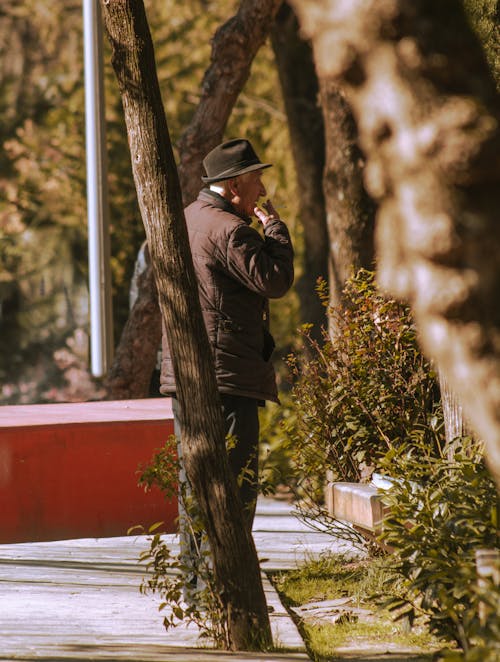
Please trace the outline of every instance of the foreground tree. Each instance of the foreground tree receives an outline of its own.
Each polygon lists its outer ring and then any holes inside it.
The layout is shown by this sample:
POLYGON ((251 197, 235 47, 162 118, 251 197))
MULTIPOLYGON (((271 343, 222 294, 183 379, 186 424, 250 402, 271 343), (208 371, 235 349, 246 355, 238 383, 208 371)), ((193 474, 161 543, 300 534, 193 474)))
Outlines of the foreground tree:
POLYGON ((121 92, 133 167, 133 174, 159 296, 160 306, 172 354, 178 397, 182 413, 182 447, 186 472, 195 494, 207 532, 213 556, 215 576, 228 625, 229 647, 234 650, 268 648, 272 642, 269 622, 256 551, 251 534, 240 526, 243 519, 242 507, 225 451, 224 428, 212 357, 203 321, 185 224, 179 183, 156 73, 153 47, 142 0, 103 0, 102 5, 107 33, 113 51, 112 62, 121 92))
MULTIPOLYGON (((242 0, 237 13, 218 29, 213 39, 211 61, 202 81, 200 102, 190 123, 179 142, 179 173, 184 207, 195 199, 201 187, 202 159, 215 146, 221 142, 227 122, 238 96, 248 79, 253 59, 268 34, 281 0, 242 0)), ((161 320, 160 309, 154 302, 154 281, 152 269, 143 274, 138 296, 127 320, 118 345, 112 367, 106 379, 107 397, 111 399, 143 398, 147 396, 152 372, 161 335, 161 320)))
POLYGON ((311 0, 293 0, 303 28, 313 41, 320 75, 336 77, 347 90, 349 102, 355 112, 362 149, 368 160, 365 179, 369 192, 379 203, 376 232, 379 282, 388 292, 411 303, 425 352, 432 357, 462 403, 468 419, 485 442, 488 461, 500 488, 500 309, 497 302, 500 289, 500 227, 497 216, 500 205, 500 134, 495 86, 480 46, 471 31, 459 0, 353 0, 349 3, 325 0, 319 5, 311 0))

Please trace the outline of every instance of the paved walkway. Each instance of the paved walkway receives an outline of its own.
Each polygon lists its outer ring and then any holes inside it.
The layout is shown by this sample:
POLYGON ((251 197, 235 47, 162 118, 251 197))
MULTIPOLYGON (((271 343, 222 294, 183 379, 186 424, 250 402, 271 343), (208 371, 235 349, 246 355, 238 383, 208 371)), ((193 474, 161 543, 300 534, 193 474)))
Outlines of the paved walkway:
MULTIPOLYGON (((127 537, 0 545, 0 660, 44 660, 48 662, 104 660, 146 662, 212 662, 229 659, 233 662, 276 660, 287 662, 307 659, 301 637, 268 580, 264 576, 264 586, 268 602, 274 609, 270 617, 275 642, 284 652, 280 654, 226 653, 203 648, 207 644, 199 640, 197 627, 180 626, 165 632, 158 609, 159 599, 155 596, 140 594, 139 587, 145 573, 138 561, 140 553, 149 546, 144 536, 127 537)), ((316 556, 325 550, 340 552, 352 551, 348 543, 337 543, 330 536, 310 530, 292 515, 290 504, 262 498, 259 502, 254 528, 254 536, 262 569, 266 571, 291 568, 307 557, 316 556)), ((167 536, 173 547, 177 545, 176 536, 167 536)))

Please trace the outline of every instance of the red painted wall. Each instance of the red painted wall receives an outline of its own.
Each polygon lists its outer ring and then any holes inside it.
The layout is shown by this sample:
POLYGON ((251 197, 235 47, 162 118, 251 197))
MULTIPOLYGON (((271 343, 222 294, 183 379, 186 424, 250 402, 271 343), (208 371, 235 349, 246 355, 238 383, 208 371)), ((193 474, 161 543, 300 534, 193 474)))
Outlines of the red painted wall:
POLYGON ((140 524, 147 527, 158 521, 164 521, 166 531, 173 532, 176 526, 177 506, 175 501, 167 501, 157 488, 147 493, 137 485, 139 465, 145 465, 173 432, 173 420, 168 399, 152 399, 141 401, 0 407, 0 543, 91 537, 126 536, 128 528, 140 524))

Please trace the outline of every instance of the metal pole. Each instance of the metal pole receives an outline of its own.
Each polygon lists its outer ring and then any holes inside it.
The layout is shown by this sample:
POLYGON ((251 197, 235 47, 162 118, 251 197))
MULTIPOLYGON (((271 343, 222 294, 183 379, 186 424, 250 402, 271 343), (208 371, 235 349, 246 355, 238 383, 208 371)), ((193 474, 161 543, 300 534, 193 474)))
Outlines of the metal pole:
POLYGON ((103 37, 102 22, 99 0, 83 0, 85 96, 87 178, 88 251, 89 257, 90 333, 91 355, 91 370, 94 377, 101 377, 106 374, 112 359, 112 315, 110 269, 109 224, 109 212, 107 190, 107 165, 105 131, 103 67, 102 46, 103 37))

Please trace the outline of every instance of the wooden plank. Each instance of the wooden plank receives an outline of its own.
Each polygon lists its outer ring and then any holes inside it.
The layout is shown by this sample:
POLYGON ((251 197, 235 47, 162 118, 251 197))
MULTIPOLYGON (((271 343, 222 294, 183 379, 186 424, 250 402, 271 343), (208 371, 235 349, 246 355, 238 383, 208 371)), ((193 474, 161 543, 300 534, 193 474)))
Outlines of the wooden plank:
MULTIPOLYGON (((0 660, 115 660, 197 662, 211 662, 228 659, 235 662, 269 660, 307 660, 301 637, 266 577, 264 581, 267 602, 275 609, 270 616, 274 639, 280 645, 296 652, 288 654, 231 654, 203 649, 207 641, 201 641, 196 627, 183 625, 168 631, 164 630, 157 596, 140 594, 139 587, 146 568, 137 561, 140 553, 148 547, 148 539, 142 535, 115 538, 68 540, 63 541, 0 545, 0 660)), ((314 555, 326 549, 335 549, 334 541, 328 535, 305 530, 295 531, 290 510, 282 509, 280 517, 271 516, 275 525, 281 522, 281 529, 271 531, 265 521, 265 511, 270 512, 272 506, 265 500, 259 503, 256 527, 255 536, 259 557, 273 557, 261 565, 266 568, 292 567, 306 556, 314 555)), ((178 544, 177 535, 169 535, 165 538, 175 552, 178 544)))

